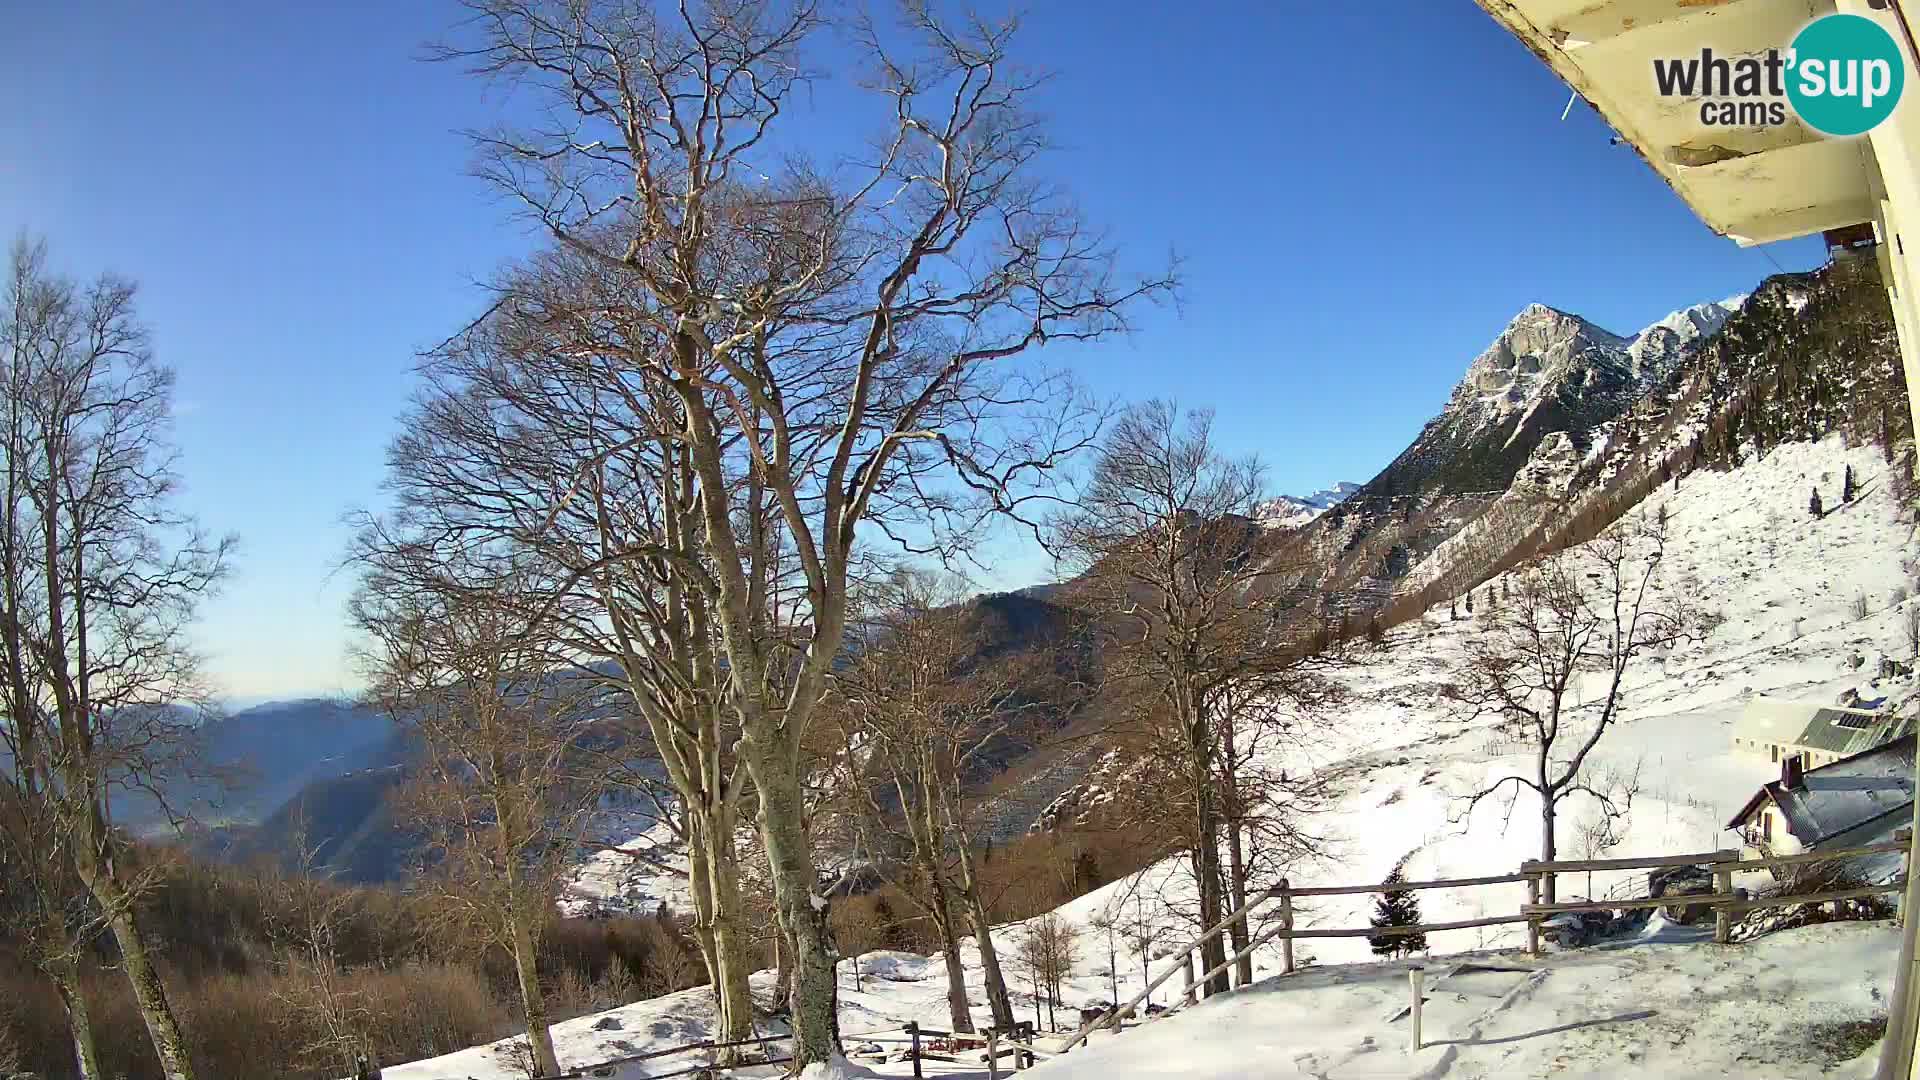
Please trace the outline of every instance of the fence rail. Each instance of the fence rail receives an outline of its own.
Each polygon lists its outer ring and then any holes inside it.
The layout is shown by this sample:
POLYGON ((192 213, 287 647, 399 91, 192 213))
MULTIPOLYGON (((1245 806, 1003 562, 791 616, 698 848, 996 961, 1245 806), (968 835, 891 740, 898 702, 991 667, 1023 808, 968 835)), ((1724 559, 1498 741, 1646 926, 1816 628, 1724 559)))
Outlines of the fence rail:
MULTIPOLYGON (((1295 972, 1293 940, 1402 936, 1526 923, 1529 953, 1539 955, 1542 924, 1555 914, 1637 909, 1710 907, 1715 915, 1715 942, 1728 944, 1733 916, 1767 908, 1850 900, 1903 891, 1910 864, 1892 883, 1754 898, 1733 887, 1734 873, 1824 863, 1882 854, 1899 854, 1912 863, 1907 831, 1900 832, 1894 841, 1842 849, 1743 859, 1731 848, 1690 854, 1594 860, 1525 861, 1514 874, 1359 885, 1292 887, 1287 879, 1261 892, 1165 959, 1175 959, 1127 1003, 1107 1009, 1097 1020, 1084 1024, 1054 1051, 1041 1050, 1033 1024, 1020 1024, 1011 1032, 955 1033, 906 1024, 845 1037, 867 1037, 899 1031, 906 1037, 871 1041, 907 1046, 915 1077, 922 1077, 922 1060, 954 1060, 921 1044, 924 1037, 980 1043, 950 1051, 953 1055, 983 1052, 990 1080, 999 1080, 999 1058, 1012 1054, 1015 1072, 1039 1058, 1068 1052, 1104 1028, 1118 1028, 1176 973, 1184 975, 1182 990, 1159 1017, 1198 1002, 1208 984, 1274 940, 1282 944, 1282 975, 1295 972), (1525 882, 1529 899, 1514 914, 1403 926, 1340 928, 1295 926, 1295 898, 1472 888, 1525 882), (1544 902, 1558 875, 1594 871, 1649 870, 1693 866, 1713 874, 1713 892, 1592 900, 1544 902), (1247 923, 1256 907, 1278 900, 1278 921, 1228 958, 1197 975, 1199 955, 1208 943, 1247 923)), ((700 1042, 649 1051, 571 1069, 544 1080, 580 1080, 600 1070, 687 1053, 762 1045, 790 1040, 788 1033, 734 1042, 700 1042)), ((712 1068, 705 1062, 655 1079, 686 1075, 712 1068)))

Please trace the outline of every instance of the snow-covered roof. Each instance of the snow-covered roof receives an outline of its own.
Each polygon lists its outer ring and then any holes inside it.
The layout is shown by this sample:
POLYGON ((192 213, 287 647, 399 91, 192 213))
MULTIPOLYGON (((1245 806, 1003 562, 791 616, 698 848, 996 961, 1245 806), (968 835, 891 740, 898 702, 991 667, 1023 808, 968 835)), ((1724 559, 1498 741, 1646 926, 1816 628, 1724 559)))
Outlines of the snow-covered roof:
POLYGON ((1736 738, 1764 743, 1776 743, 1843 755, 1860 753, 1914 731, 1914 720, 1863 709, 1813 702, 1802 702, 1757 695, 1750 699, 1734 729, 1736 738))
POLYGON ((1763 800, 1771 801, 1781 812, 1790 833, 1809 849, 1820 845, 1843 846, 1866 843, 1882 832, 1890 833, 1909 815, 1914 798, 1915 737, 1911 735, 1824 766, 1804 771, 1797 785, 1789 787, 1780 779, 1765 785, 1727 825, 1736 829, 1746 822, 1763 800))
POLYGON ((1815 16, 1833 11, 1832 0, 1718 0, 1477 0, 1484 9, 1538 55, 1603 117, 1711 228, 1746 246, 1787 239, 1874 220, 1874 163, 1868 139, 1826 139, 1791 116, 1785 125, 1757 127, 1706 127, 1700 120, 1700 99, 1660 96, 1652 73, 1655 58, 1698 57, 1704 42, 1721 56, 1755 55, 1776 48, 1784 51, 1799 30, 1815 16))

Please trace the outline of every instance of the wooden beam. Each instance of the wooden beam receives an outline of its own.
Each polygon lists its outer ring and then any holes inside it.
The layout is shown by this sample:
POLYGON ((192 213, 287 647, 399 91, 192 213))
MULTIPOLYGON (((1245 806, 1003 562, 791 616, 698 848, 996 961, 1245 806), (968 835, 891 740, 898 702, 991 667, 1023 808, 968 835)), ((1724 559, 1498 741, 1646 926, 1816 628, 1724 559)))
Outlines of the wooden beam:
POLYGON ((1905 890, 1905 882, 1895 884, 1839 890, 1795 896, 1772 897, 1730 902, 1725 908, 1731 912, 1740 913, 1772 907, 1780 907, 1861 898, 1905 890))
POLYGON ((1382 936, 1387 937, 1519 923, 1529 921, 1526 915, 1516 915, 1396 927, 1372 927, 1356 929, 1310 929, 1294 930, 1288 935, 1295 939, 1369 937, 1382 936))
POLYGON ((1757 869, 1784 866, 1813 864, 1879 854, 1896 854, 1909 850, 1905 842, 1889 842, 1847 849, 1817 850, 1791 855, 1742 860, 1736 865, 1735 870, 1757 869))
POLYGON ((1574 912, 1599 912, 1626 909, 1673 907, 1684 907, 1732 903, 1739 898, 1733 893, 1713 893, 1709 894, 1686 894, 1655 898, 1633 898, 1624 900, 1567 902, 1548 904, 1528 904, 1521 906, 1523 915, 1546 915, 1574 912))
MULTIPOLYGON (((1511 874, 1464 878, 1406 882, 1394 884, 1383 883, 1370 885, 1289 888, 1286 892, 1295 897, 1322 896, 1426 890, 1521 882, 1528 880, 1533 874, 1511 874)), ((1276 896, 1283 894, 1277 889, 1270 893, 1276 896)))
POLYGON ((1737 861, 1740 853, 1733 850, 1720 850, 1711 852, 1666 856, 1577 861, 1523 862, 1521 869, 1523 873, 1557 873, 1699 865, 1737 861))

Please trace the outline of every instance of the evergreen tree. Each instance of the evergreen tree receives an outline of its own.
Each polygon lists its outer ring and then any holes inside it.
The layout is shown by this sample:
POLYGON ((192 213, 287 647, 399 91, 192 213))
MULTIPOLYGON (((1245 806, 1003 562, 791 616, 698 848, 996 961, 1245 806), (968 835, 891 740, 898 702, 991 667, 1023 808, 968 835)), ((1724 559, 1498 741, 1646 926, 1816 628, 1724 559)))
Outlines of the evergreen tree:
POLYGON ((1848 503, 1852 502, 1857 492, 1854 469, 1850 464, 1845 467, 1843 483, 1843 502, 1848 503))
POLYGON ((1458 602, 1450 601, 1450 606, 1449 617, 1450 621, 1457 621, 1459 617, 1457 603, 1458 602))
MULTIPOLYGON (((1376 914, 1370 919, 1370 925, 1377 927, 1401 927, 1418 925, 1422 921, 1416 894, 1410 890, 1387 891, 1375 899, 1376 914)), ((1410 954, 1427 949, 1424 933, 1370 936, 1368 940, 1372 951, 1377 955, 1390 957, 1410 954)), ((1404 870, 1407 859, 1403 856, 1396 864, 1386 880, 1386 884, 1391 885, 1405 882, 1404 870)))
POLYGON ((1473 592, 1469 590, 1466 595, 1465 602, 1465 609, 1468 615, 1472 615, 1474 612, 1473 592))
POLYGON ((1374 645, 1384 644, 1384 633, 1377 614, 1370 618, 1366 631, 1367 640, 1374 645))
POLYGON ((1813 489, 1809 507, 1810 513, 1814 518, 1819 518, 1823 517, 1823 507, 1821 498, 1817 486, 1813 489))

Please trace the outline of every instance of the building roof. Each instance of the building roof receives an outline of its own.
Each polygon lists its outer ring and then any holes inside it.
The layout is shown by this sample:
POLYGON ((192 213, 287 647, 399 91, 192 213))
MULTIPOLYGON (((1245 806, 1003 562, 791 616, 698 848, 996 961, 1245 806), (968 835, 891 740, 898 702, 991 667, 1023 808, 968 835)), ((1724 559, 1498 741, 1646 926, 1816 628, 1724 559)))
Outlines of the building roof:
POLYGON ((1836 6, 1829 0, 1477 0, 1487 12, 1537 54, 1602 116, 1710 227, 1742 244, 1760 244, 1873 221, 1876 166, 1868 139, 1827 139, 1790 116, 1787 124, 1768 127, 1708 127, 1701 122, 1698 99, 1661 97, 1653 73, 1654 59, 1699 57, 1703 43, 1727 58, 1786 49, 1802 26, 1836 6))
POLYGON ((1915 731, 1915 718, 1902 718, 1874 710, 1810 702, 1802 702, 1757 695, 1750 699, 1735 727, 1735 737, 1760 742, 1796 746, 1844 756, 1859 753, 1915 731))
POLYGON ((1780 779, 1764 785, 1726 826, 1735 829, 1748 820, 1765 800, 1779 809, 1789 832, 1808 848, 1839 839, 1845 845, 1866 843, 1881 832, 1890 833, 1905 821, 1914 801, 1915 738, 1912 734, 1821 767, 1806 770, 1799 785, 1788 789, 1780 779))

